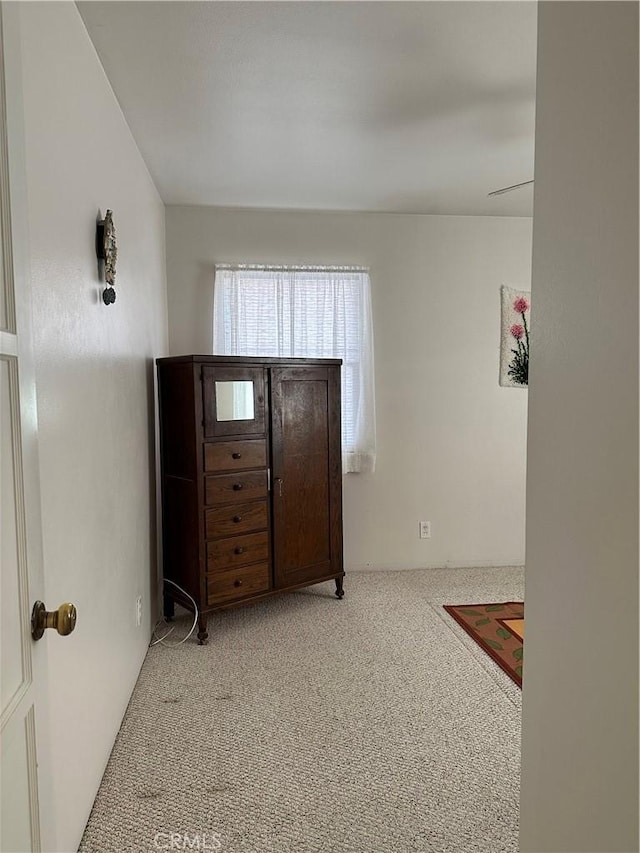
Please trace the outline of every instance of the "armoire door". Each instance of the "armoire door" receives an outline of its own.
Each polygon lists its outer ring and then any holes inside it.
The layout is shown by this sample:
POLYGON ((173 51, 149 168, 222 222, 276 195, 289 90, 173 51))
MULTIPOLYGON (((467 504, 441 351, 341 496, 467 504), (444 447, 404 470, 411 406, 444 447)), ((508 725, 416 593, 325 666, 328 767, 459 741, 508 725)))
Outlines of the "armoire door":
POLYGON ((276 587, 284 587, 303 583, 342 572, 341 477, 340 368, 310 366, 271 368, 274 574, 276 587))
POLYGON ((203 397, 204 431, 207 438, 264 434, 266 414, 264 383, 264 371, 262 367, 218 365, 204 365, 202 369, 203 397))

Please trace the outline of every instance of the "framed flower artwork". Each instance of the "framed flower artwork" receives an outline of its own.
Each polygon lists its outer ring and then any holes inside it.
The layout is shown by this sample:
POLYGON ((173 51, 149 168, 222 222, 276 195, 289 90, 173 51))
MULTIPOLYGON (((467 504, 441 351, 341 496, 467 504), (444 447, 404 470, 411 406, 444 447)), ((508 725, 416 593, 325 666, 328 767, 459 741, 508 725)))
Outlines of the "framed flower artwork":
POLYGON ((506 387, 527 387, 529 372, 529 356, 531 321, 531 294, 526 291, 520 291, 504 286, 501 289, 501 333, 499 385, 506 387))

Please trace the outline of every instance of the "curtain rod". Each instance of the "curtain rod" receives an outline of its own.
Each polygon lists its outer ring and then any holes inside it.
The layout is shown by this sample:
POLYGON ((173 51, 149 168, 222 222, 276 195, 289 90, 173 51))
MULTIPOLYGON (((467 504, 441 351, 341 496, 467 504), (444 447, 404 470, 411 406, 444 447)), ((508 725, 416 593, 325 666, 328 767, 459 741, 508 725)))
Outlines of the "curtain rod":
POLYGON ((369 267, 357 266, 315 265, 279 265, 257 264, 215 264, 215 270, 238 271, 281 271, 286 272, 290 271, 309 272, 352 272, 369 273, 369 267))

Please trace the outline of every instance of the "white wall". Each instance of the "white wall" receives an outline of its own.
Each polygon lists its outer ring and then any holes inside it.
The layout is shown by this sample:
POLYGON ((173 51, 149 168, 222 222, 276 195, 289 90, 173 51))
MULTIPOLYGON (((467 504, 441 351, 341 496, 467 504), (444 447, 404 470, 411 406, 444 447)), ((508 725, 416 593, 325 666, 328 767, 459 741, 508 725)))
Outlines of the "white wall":
POLYGON ((638 851, 638 117, 638 3, 543 3, 539 3, 539 33, 533 260, 533 296, 535 311, 529 423, 527 513, 527 637, 524 675, 521 819, 522 853, 638 851))
POLYGON ((153 427, 154 419, 153 358, 167 352, 164 210, 73 3, 21 3, 24 101, 41 471, 46 602, 52 608, 69 599, 79 608, 76 632, 65 639, 47 631, 52 689, 51 708, 59 850, 75 851, 148 644, 150 633, 150 603, 155 593, 156 550, 153 427), (94 242, 96 216, 113 208, 118 241, 117 302, 108 308, 101 301, 94 242), (145 600, 143 627, 135 627, 134 605, 138 594, 145 600))
POLYGON ((376 365, 378 459, 376 473, 344 477, 345 568, 413 568, 426 566, 522 564, 524 556, 526 390, 498 387, 500 284, 526 289, 530 286, 531 219, 374 214, 273 212, 168 206, 167 211, 167 266, 171 354, 212 351, 213 266, 217 262, 363 264, 371 267, 376 365), (432 521, 432 540, 418 539, 418 520, 432 521))

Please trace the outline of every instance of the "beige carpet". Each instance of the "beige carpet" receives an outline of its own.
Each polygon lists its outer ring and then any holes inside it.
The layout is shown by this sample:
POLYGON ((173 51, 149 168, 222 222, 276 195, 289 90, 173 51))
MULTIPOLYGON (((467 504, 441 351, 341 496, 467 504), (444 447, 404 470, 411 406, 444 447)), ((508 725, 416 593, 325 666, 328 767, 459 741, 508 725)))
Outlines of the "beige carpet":
POLYGON ((331 583, 216 616, 210 622, 210 644, 204 648, 191 641, 174 650, 158 646, 149 651, 108 766, 80 848, 83 853, 143 853, 180 845, 178 849, 218 849, 225 853, 461 853, 518 851, 520 694, 516 686, 439 606, 463 600, 513 600, 523 596, 522 569, 452 569, 389 573, 351 573, 345 579, 345 600, 336 601, 331 583), (451 655, 451 635, 468 653, 451 655))

